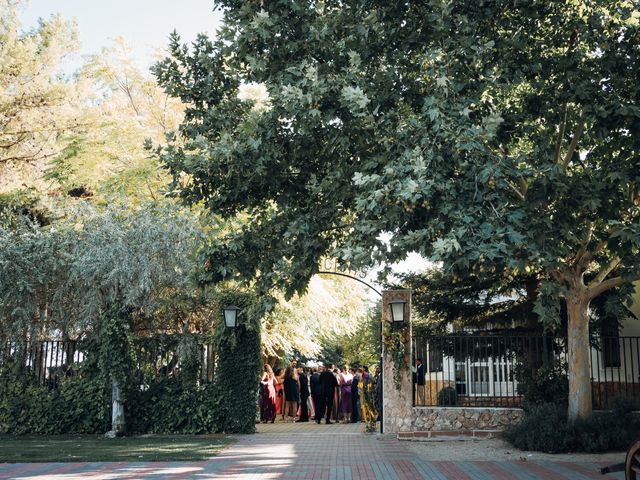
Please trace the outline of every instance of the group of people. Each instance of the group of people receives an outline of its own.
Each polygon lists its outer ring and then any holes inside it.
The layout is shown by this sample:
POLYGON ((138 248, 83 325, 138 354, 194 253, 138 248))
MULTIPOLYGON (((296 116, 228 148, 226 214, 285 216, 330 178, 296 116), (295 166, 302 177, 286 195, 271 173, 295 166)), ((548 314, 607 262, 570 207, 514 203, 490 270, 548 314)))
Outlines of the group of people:
POLYGON ((284 421, 309 422, 311 418, 319 424, 323 418, 328 425, 335 422, 352 423, 359 422, 362 417, 361 408, 361 390, 363 380, 375 381, 367 366, 350 368, 346 366, 339 368, 329 364, 315 368, 299 367, 294 360, 291 365, 285 369, 278 369, 274 372, 270 365, 265 364, 260 389, 260 418, 263 423, 274 422, 279 414, 284 421))

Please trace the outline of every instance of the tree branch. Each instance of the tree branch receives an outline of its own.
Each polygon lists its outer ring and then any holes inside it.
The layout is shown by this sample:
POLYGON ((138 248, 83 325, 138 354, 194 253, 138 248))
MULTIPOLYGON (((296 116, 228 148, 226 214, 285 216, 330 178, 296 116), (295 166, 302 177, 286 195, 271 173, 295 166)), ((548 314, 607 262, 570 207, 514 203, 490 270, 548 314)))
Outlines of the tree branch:
POLYGON ((576 254, 574 258, 575 258, 575 264, 578 265, 584 255, 589 252, 587 248, 591 240, 593 232, 594 227, 593 222, 589 221, 587 225, 587 229, 585 235, 585 237, 580 248, 576 254))
POLYGON ((525 196, 520 189, 517 188, 511 181, 507 180, 506 181, 506 182, 509 187, 517 196, 521 201, 525 201, 525 196))
POLYGON ((594 287, 598 285, 603 282, 608 275, 618 266, 620 262, 620 258, 616 256, 609 263, 606 267, 599 272, 596 276, 588 285, 590 287, 594 287))
POLYGON ((564 106, 564 111, 562 123, 559 125, 559 129, 556 142, 554 158, 554 163, 560 163, 560 157, 562 141, 564 134, 566 125, 567 117, 567 112, 568 108, 566 102, 564 106))
POLYGON ((583 111, 576 127, 571 141, 569 147, 561 164, 565 170, 569 164, 584 130, 586 118, 586 113, 583 111))
POLYGON ((595 286, 588 289, 588 295, 590 299, 594 299, 603 293, 609 290, 623 285, 628 282, 632 282, 640 279, 640 275, 627 280, 620 276, 609 279, 595 286))

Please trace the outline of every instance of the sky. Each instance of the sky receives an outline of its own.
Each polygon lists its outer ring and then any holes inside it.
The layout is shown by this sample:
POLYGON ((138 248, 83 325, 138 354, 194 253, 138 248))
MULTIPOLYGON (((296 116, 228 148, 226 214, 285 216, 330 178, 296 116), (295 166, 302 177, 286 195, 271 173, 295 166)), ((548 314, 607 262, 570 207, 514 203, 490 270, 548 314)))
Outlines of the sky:
POLYGON ((169 33, 176 29, 185 41, 193 41, 198 33, 214 34, 221 17, 221 11, 213 12, 213 0, 30 0, 21 15, 24 30, 35 26, 39 17, 46 18, 55 13, 60 13, 67 19, 75 19, 78 26, 81 45, 80 55, 70 61, 78 66, 81 64, 81 56, 99 53, 102 47, 110 45, 112 39, 122 36, 133 50, 137 62, 146 67, 153 63, 153 53, 159 48, 167 46, 169 33))

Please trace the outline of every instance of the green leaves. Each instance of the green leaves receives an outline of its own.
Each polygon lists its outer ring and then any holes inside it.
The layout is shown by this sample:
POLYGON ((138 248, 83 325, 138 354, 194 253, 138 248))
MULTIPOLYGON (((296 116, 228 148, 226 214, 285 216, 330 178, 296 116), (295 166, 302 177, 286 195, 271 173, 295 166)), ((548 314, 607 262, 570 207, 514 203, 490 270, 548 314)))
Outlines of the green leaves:
POLYGON ((411 250, 442 261, 446 269, 458 275, 477 274, 481 268, 508 268, 516 272, 540 272, 543 276, 568 266, 581 246, 588 226, 594 224, 592 243, 606 242, 630 271, 638 272, 640 255, 633 241, 612 236, 610 221, 636 225, 639 213, 632 199, 640 183, 638 162, 637 114, 632 100, 640 96, 637 30, 630 1, 600 0, 587 7, 572 3, 455 2, 444 5, 434 0, 408 6, 379 2, 348 2, 342 6, 219 2, 225 9, 224 27, 214 41, 202 39, 191 51, 175 39, 171 55, 154 68, 160 85, 190 105, 180 132, 189 149, 172 140, 157 153, 174 177, 182 198, 191 203, 205 202, 209 209, 228 218, 241 214, 251 221, 208 250, 211 263, 223 266, 225 275, 211 275, 210 282, 226 277, 256 279, 261 288, 285 287, 288 294, 304 290, 323 255, 338 256, 360 266, 401 259, 411 250), (270 94, 270 107, 256 116, 237 102, 238 85, 259 82, 270 94), (390 235, 388 245, 381 245, 380 235, 390 235))

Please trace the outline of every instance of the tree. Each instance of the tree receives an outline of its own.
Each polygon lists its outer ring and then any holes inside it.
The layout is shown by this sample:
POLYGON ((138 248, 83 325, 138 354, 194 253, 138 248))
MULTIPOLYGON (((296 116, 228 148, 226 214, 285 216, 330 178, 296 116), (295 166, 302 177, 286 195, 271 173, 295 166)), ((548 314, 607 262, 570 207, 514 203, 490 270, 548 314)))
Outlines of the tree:
POLYGON ((76 27, 59 16, 53 16, 47 20, 41 19, 36 27, 23 33, 18 19, 19 8, 24 2, 20 0, 0 0, 0 168, 6 169, 9 164, 37 163, 58 153, 58 138, 81 128, 77 116, 80 101, 74 90, 74 83, 65 78, 61 70, 61 61, 79 48, 76 27))
POLYGON ((83 187, 104 198, 115 194, 126 195, 129 201, 161 200, 160 193, 168 182, 168 175, 144 149, 145 140, 159 141, 168 133, 176 129, 182 118, 182 106, 179 101, 168 96, 156 85, 152 76, 135 64, 133 52, 124 39, 116 38, 112 45, 103 48, 100 54, 90 57, 77 74, 77 82, 83 85, 84 99, 90 106, 82 112, 83 123, 87 126, 82 131, 70 137, 64 151, 50 162, 46 177, 62 190, 67 192, 74 188, 83 187))
POLYGON ((364 289, 358 284, 349 279, 315 276, 310 281, 307 293, 301 296, 297 295, 287 301, 280 292, 275 295, 277 302, 273 310, 262 319, 262 341, 263 355, 267 362, 273 364, 280 359, 292 359, 297 353, 307 358, 317 359, 326 344, 343 339, 350 338, 359 330, 367 315, 366 297, 364 289))
POLYGON ((99 212, 85 204, 78 212, 73 212, 64 220, 50 227, 26 226, 13 231, 0 229, 0 310, 1 340, 7 338, 33 342, 55 331, 66 337, 88 335, 98 339, 100 369, 106 381, 113 386, 114 412, 114 431, 121 431, 125 425, 120 392, 125 389, 131 371, 128 339, 136 313, 155 310, 165 297, 193 289, 196 245, 204 240, 192 220, 175 208, 148 205, 131 211, 127 205, 113 205, 99 212))
POLYGON ((512 275, 505 271, 491 274, 482 272, 478 275, 472 273, 457 279, 450 273, 435 266, 421 273, 411 273, 400 276, 400 287, 412 290, 412 308, 421 321, 420 328, 430 332, 444 332, 450 324, 459 329, 467 327, 496 330, 518 328, 524 331, 538 331, 542 328, 533 309, 538 295, 538 280, 536 275, 512 275))
POLYGON ((357 266, 401 258, 413 250, 439 262, 456 277, 482 271, 541 272, 540 294, 535 310, 542 323, 557 323, 560 302, 565 301, 568 315, 570 418, 587 417, 591 411, 588 316, 590 301, 617 286, 629 292, 640 271, 640 198, 639 137, 640 16, 632 0, 613 0, 523 3, 510 1, 446 2, 439 0, 419 2, 243 2, 217 1, 225 9, 224 24, 214 42, 200 36, 190 49, 172 37, 169 57, 155 66, 157 80, 167 91, 189 105, 180 132, 184 146, 171 141, 157 153, 173 174, 177 193, 190 203, 200 203, 226 217, 241 213, 251 220, 210 250, 209 281, 236 275, 257 278, 261 285, 285 284, 289 292, 304 289, 323 255, 337 255, 344 263, 357 266), (237 97, 241 84, 263 83, 270 97, 264 109, 237 97))

